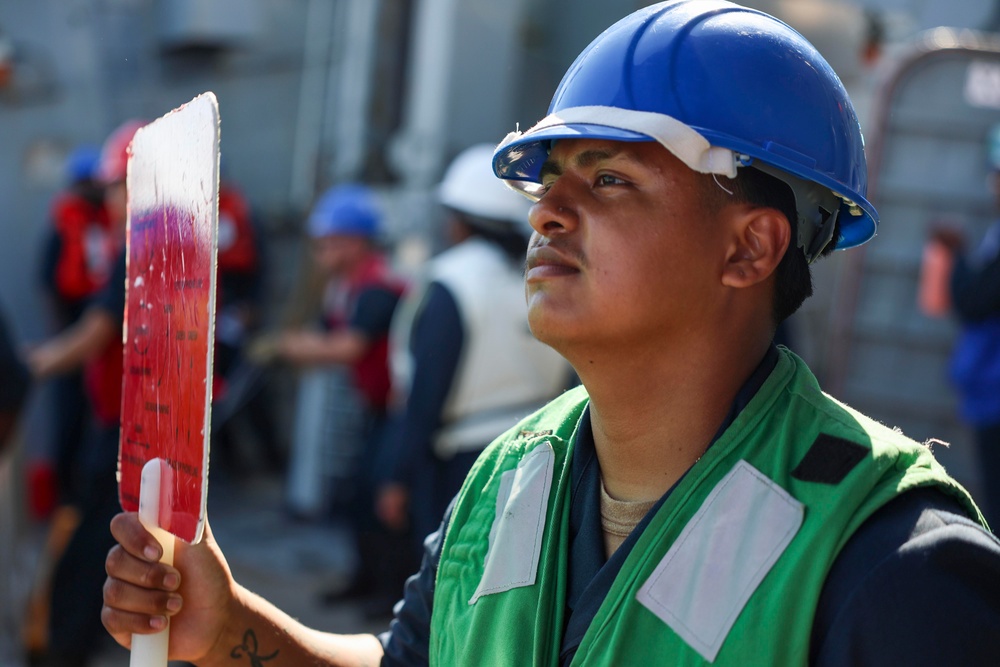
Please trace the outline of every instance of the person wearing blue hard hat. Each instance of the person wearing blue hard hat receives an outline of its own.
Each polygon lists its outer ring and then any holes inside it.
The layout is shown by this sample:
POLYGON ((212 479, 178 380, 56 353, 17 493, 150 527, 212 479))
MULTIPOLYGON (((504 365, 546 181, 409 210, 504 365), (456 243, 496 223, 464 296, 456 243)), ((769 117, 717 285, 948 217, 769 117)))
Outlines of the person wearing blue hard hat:
MULTIPOLYGON (((65 169, 68 185, 53 198, 49 213, 51 224, 44 241, 41 280, 50 304, 54 331, 63 331, 78 321, 92 299, 109 280, 117 250, 110 217, 104 203, 104 188, 97 176, 100 162, 100 148, 86 143, 73 149, 66 158, 65 169)), ((87 417, 87 401, 81 372, 73 372, 53 380, 56 402, 56 414, 54 434, 56 458, 56 473, 60 504, 74 504, 79 498, 79 475, 76 469, 87 417)))
MULTIPOLYGON (((407 553, 408 536, 381 526, 374 513, 375 482, 391 386, 388 362, 388 338, 391 320, 405 285, 392 271, 379 245, 382 215, 374 193, 365 185, 351 183, 334 186, 318 197, 305 223, 312 257, 325 282, 320 328, 287 331, 278 336, 273 346, 277 358, 301 366, 311 367, 337 365, 348 368, 353 387, 361 405, 362 439, 356 474, 338 473, 350 481, 332 494, 334 509, 345 513, 355 532, 358 566, 347 586, 321 593, 325 603, 348 599, 360 600, 368 614, 383 617, 390 614, 396 594, 415 563, 415 556, 405 561, 396 555, 407 553)), ((295 484, 296 474, 309 459, 309 454, 293 451, 288 484, 295 484)), ((302 510, 296 495, 289 494, 289 509, 293 514, 302 510)), ((312 468, 319 467, 319 461, 313 461, 312 468)))
POLYGON ((774 330, 812 291, 808 264, 832 249, 854 246, 873 237, 878 216, 866 197, 866 169, 857 119, 841 83, 815 49, 793 29, 768 15, 719 0, 674 0, 635 11, 598 36, 564 75, 546 118, 523 134, 513 133, 496 148, 495 173, 534 199, 525 283, 530 330, 569 360, 583 382, 506 432, 483 452, 426 548, 425 564, 409 583, 390 629, 379 637, 316 634, 235 586, 212 542, 177 557, 174 569, 151 563, 142 550, 156 543, 132 516, 119 516, 112 527, 121 544, 109 556, 105 625, 119 641, 170 622, 178 654, 212 662, 252 634, 258 652, 294 663, 412 665, 754 665, 993 664, 1000 612, 1000 545, 985 529, 975 502, 936 462, 928 449, 827 396, 799 357, 771 343, 774 330), (183 596, 190 616, 166 606, 176 587, 150 584, 172 574, 203 592, 183 596), (211 594, 225 599, 226 614, 202 612, 211 594))
POLYGON ((389 382, 386 355, 388 323, 401 291, 402 284, 392 273, 378 244, 381 216, 374 194, 365 185, 346 184, 331 187, 316 201, 305 223, 313 260, 326 281, 328 293, 323 301, 331 306, 324 311, 323 332, 296 331, 286 332, 276 341, 276 355, 287 361, 302 364, 338 363, 352 366, 359 387, 373 409, 384 410, 388 397, 389 382))
POLYGON ((371 239, 378 236, 380 229, 380 214, 371 191, 364 186, 356 184, 346 184, 333 187, 324 193, 316 203, 307 221, 308 235, 315 240, 331 236, 354 236, 371 239))

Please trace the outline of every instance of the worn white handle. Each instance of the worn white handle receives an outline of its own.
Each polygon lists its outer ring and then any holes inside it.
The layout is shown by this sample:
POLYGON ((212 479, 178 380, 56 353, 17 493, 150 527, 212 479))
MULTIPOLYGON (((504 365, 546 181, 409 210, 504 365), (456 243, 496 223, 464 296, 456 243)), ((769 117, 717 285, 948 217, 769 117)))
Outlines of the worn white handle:
MULTIPOLYGON (((159 512, 162 460, 154 457, 144 465, 141 476, 139 511, 139 517, 144 527, 155 536, 163 549, 160 562, 173 565, 174 544, 175 536, 159 527, 159 512)), ((130 661, 130 667, 168 667, 169 620, 167 628, 155 634, 141 635, 133 634, 130 661)))

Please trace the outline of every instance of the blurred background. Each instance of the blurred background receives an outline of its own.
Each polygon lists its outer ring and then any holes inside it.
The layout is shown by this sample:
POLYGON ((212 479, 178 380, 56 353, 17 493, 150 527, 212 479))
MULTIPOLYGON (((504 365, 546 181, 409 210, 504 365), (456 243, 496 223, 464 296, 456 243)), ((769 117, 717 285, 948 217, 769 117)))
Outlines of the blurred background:
MULTIPOLYGON (((98 144, 126 118, 156 118, 204 91, 214 91, 220 104, 223 177, 241 189, 251 209, 265 272, 261 312, 264 327, 279 327, 304 318, 310 306, 303 271, 305 217, 317 196, 336 183, 361 180, 374 188, 385 213, 385 245, 396 268, 406 276, 441 247, 434 190, 451 158, 470 143, 498 141, 508 132, 541 119, 559 79, 577 53, 604 28, 647 2, 582 0, 4 0, 0 5, 0 303, 14 338, 23 346, 50 336, 51 326, 39 278, 52 198, 66 183, 66 160, 79 145, 98 144)), ((952 444, 935 450, 952 474, 975 492, 981 483, 968 431, 960 420, 946 370, 959 325, 950 317, 927 317, 917 305, 923 247, 931 226, 946 221, 973 239, 979 238, 995 215, 984 137, 1000 117, 1000 0, 758 0, 743 2, 785 20, 812 41, 840 75, 859 113, 868 151, 869 197, 882 215, 877 239, 861 249, 835 255, 815 266, 816 294, 790 322, 791 347, 808 361, 829 393, 918 440, 938 439, 952 444)), ((23 471, 49 456, 48 390, 43 386, 31 394, 17 438, 16 461, 0 468, 0 542, 31 532, 23 471)), ((292 378, 273 377, 277 447, 288 448, 294 400, 292 378)), ((22 555, 0 561, 6 579, 22 555)))

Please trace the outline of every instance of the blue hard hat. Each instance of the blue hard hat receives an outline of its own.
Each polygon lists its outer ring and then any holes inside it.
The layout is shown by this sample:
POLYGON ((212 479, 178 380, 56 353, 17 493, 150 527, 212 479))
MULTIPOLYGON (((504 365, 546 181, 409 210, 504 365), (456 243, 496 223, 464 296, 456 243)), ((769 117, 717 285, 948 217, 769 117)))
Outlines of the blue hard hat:
POLYGON ((369 188, 359 184, 344 184, 332 187, 324 193, 315 204, 307 221, 307 230, 310 237, 317 238, 330 235, 349 235, 373 238, 378 236, 381 216, 373 194, 369 188))
POLYGON ((100 146, 84 144, 75 148, 67 155, 65 167, 67 178, 74 183, 82 181, 95 179, 100 157, 100 146))
POLYGON ((496 148, 493 171, 516 189, 537 198, 539 173, 554 139, 591 138, 624 141, 658 141, 695 171, 735 177, 737 168, 752 164, 791 185, 799 214, 797 241, 811 261, 829 242, 835 218, 840 217, 840 237, 834 240, 837 249, 860 245, 874 236, 878 219, 875 209, 866 199, 867 173, 863 140, 855 111, 839 78, 812 45, 791 27, 764 13, 720 0, 678 0, 651 5, 628 16, 601 33, 580 55, 565 74, 551 102, 547 117, 525 133, 512 133, 496 148), (830 210, 814 212, 818 205, 830 210))

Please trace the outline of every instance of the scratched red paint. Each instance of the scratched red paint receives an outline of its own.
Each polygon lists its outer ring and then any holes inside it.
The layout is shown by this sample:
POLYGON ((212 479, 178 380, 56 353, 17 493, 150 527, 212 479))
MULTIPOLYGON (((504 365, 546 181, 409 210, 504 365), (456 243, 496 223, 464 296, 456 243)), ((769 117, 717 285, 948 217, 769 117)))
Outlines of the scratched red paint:
POLYGON ((207 389, 211 384, 211 369, 209 364, 210 320, 215 308, 211 282, 214 259, 211 244, 205 244, 199 227, 207 223, 197 211, 165 207, 133 213, 129 239, 127 292, 125 318, 123 394, 120 452, 120 502, 126 511, 137 511, 141 468, 151 457, 165 458, 171 471, 162 484, 160 526, 190 543, 196 540, 203 499, 204 468, 207 464, 206 436, 207 389))

